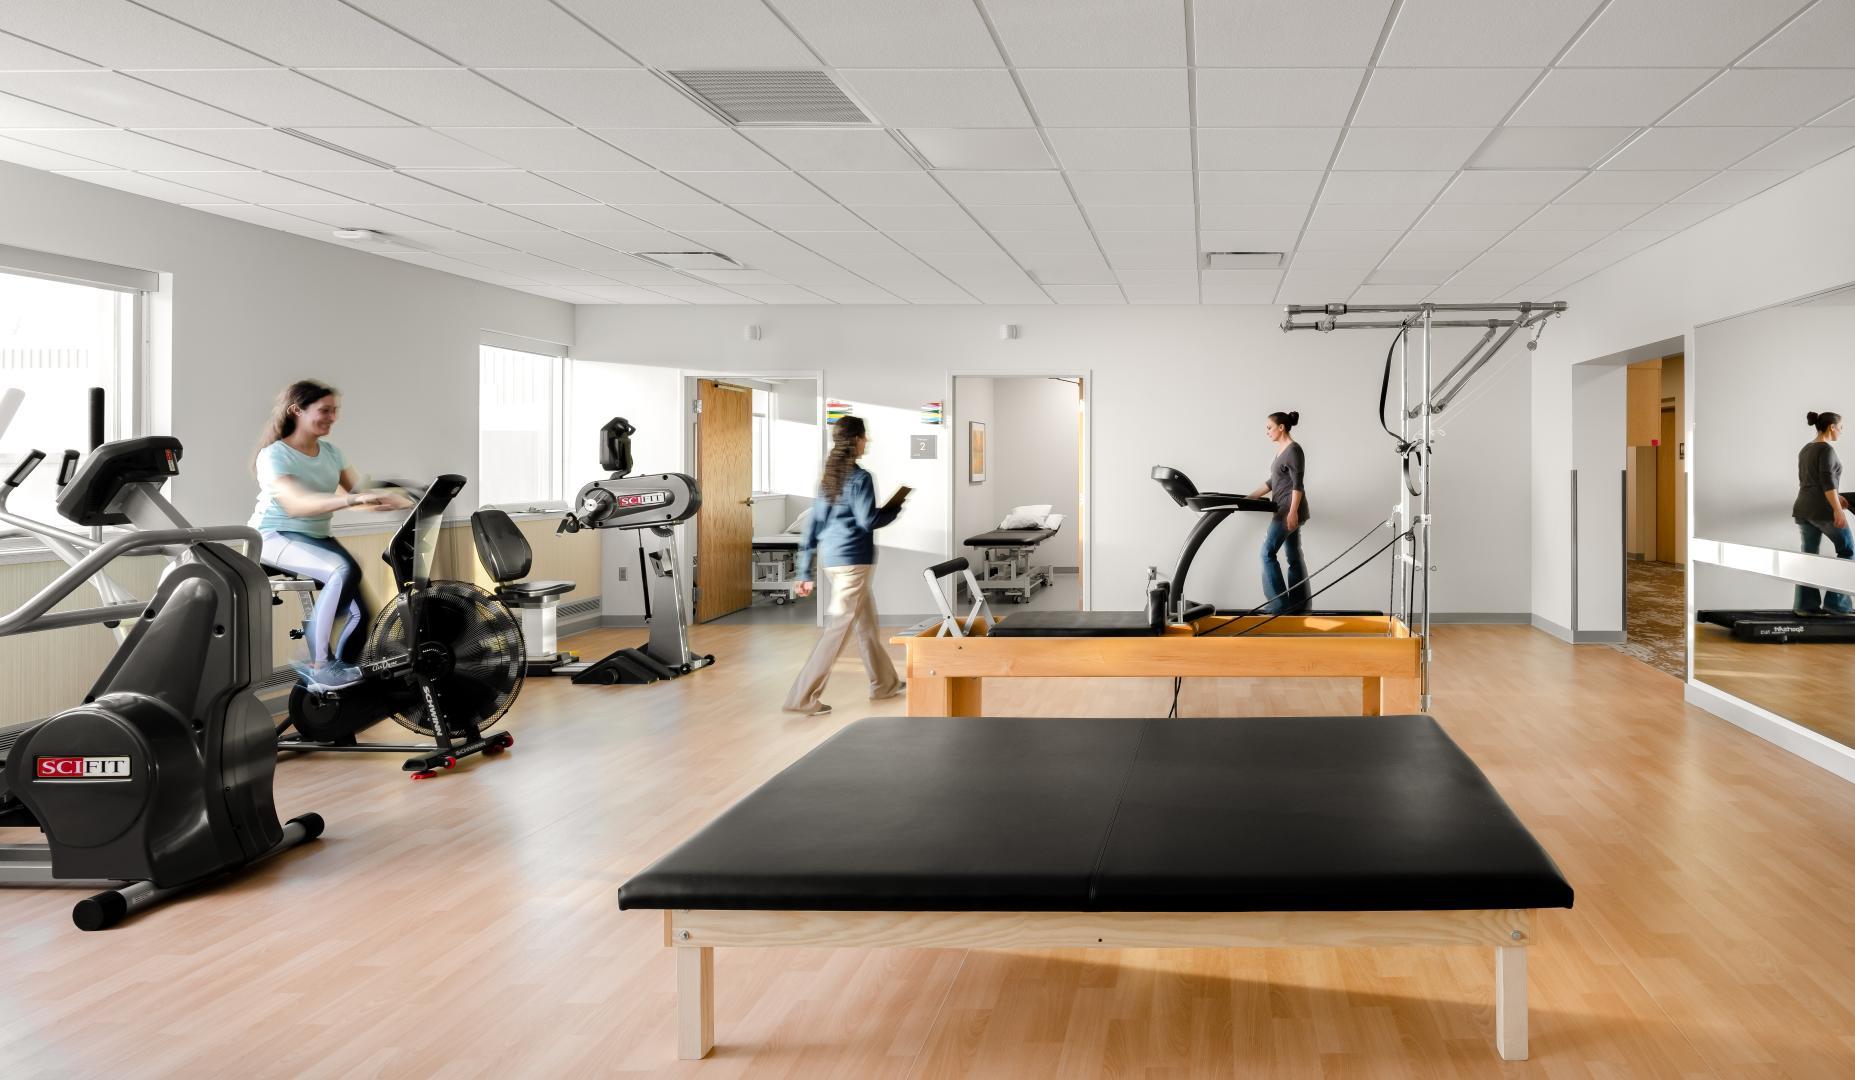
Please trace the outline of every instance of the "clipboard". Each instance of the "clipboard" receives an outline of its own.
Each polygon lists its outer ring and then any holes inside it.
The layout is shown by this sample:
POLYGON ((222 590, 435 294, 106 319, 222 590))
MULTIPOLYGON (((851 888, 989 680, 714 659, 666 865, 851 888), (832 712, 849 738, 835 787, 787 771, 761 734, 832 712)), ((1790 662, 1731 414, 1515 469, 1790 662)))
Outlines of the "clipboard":
POLYGON ((880 509, 884 511, 899 511, 910 493, 912 492, 912 488, 906 485, 901 485, 883 505, 880 509))

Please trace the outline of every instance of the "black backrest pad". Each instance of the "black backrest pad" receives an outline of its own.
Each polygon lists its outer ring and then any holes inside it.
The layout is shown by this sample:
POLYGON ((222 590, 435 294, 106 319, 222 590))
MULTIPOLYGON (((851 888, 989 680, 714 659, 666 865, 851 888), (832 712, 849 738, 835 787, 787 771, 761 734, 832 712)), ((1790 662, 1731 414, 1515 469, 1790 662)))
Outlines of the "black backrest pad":
POLYGON ((1471 761, 1428 716, 1123 719, 897 717, 866 719, 845 728, 623 886, 620 907, 821 910, 1091 910, 1138 911, 1412 910, 1570 907, 1573 892, 1550 859, 1471 761))
POLYGON ((87 527, 129 524, 129 518, 107 509, 129 484, 148 483, 158 487, 177 473, 182 450, 179 440, 170 436, 150 436, 102 444, 84 457, 76 473, 58 495, 55 507, 61 515, 81 526, 87 527))
POLYGON ((520 580, 528 574, 532 564, 532 548, 519 528, 506 512, 496 509, 483 509, 475 512, 471 519, 473 535, 479 559, 494 581, 501 584, 520 580))

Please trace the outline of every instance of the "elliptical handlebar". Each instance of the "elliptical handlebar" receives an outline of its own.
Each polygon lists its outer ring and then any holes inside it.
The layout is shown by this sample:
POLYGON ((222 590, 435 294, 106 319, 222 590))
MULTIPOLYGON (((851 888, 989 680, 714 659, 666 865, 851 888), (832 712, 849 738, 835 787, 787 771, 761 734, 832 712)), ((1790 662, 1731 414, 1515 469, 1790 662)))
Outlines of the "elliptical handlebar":
POLYGON ((140 615, 146 607, 140 603, 111 605, 51 613, 51 608, 84 585, 108 563, 127 554, 209 542, 244 543, 250 553, 260 550, 262 541, 256 530, 246 526, 219 526, 200 528, 151 530, 126 534, 100 544, 13 611, 0 618, 0 637, 59 628, 111 622, 140 615))
POLYGON ((20 486, 46 457, 43 451, 32 449, 21 461, 0 487, 4 488, 5 492, 0 492, 0 499, 3 499, 5 494, 20 486))

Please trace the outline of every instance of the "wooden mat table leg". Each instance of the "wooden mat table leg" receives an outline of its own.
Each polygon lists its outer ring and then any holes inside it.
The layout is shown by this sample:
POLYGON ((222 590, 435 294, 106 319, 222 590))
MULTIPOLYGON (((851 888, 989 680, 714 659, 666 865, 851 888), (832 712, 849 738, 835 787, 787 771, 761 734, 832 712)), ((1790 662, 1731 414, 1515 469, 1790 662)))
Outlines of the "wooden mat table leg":
POLYGON ((678 1016, 677 1021, 679 1057, 686 1060, 701 1059, 709 1053, 714 1044, 713 1019, 713 947, 677 947, 678 1016))
POLYGON ((1420 681, 1414 678, 1368 677, 1363 679, 1363 704, 1362 715, 1376 716, 1416 714, 1420 711, 1420 681))
POLYGON ((1526 947, 1503 947, 1496 948, 1496 1040, 1501 1059, 1513 1061, 1524 1060, 1528 1057, 1527 953, 1526 947))
POLYGON ((942 677, 911 674, 908 681, 907 696, 907 714, 911 716, 983 716, 982 679, 975 677, 942 677))

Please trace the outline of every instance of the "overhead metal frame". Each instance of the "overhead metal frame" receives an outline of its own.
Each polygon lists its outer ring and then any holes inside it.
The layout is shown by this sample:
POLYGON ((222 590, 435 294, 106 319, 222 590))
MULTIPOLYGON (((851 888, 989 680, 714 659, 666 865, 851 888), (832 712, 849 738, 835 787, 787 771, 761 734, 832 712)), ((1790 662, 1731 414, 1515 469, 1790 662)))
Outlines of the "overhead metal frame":
POLYGON ((1546 320, 1568 310, 1564 301, 1500 303, 1426 303, 1395 305, 1360 305, 1340 303, 1286 306, 1283 332, 1377 329, 1399 331, 1396 349, 1398 376, 1398 440, 1403 476, 1393 517, 1398 542, 1392 568, 1390 611, 1421 637, 1420 708, 1430 710, 1431 610, 1429 589, 1431 525, 1430 468, 1434 438, 1433 421, 1520 330, 1533 329, 1527 348, 1534 350, 1546 320), (1473 347, 1438 380, 1433 377, 1432 331, 1457 328, 1485 330, 1473 347), (1419 401, 1411 404, 1409 338, 1412 331, 1420 333, 1418 363, 1419 401), (1417 485, 1409 483, 1411 458, 1415 458, 1417 485), (1480 319, 1448 316, 1486 315, 1480 319), (1398 315, 1397 320, 1373 317, 1398 315))

